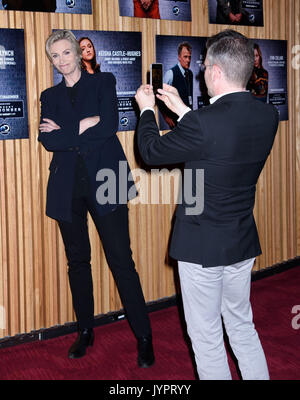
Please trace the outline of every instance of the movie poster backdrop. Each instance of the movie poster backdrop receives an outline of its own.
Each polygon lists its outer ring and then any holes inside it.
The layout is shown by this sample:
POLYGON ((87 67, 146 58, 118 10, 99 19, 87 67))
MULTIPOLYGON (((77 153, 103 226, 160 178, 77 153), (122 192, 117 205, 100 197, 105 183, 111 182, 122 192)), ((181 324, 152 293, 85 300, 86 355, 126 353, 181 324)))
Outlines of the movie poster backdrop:
MULTIPOLYGON (((113 73, 117 81, 116 86, 118 100, 119 120, 119 131, 124 131, 135 130, 137 122, 138 108, 134 98, 136 91, 141 84, 142 80, 142 63, 141 36, 141 32, 128 32, 98 31, 72 30, 76 38, 87 37, 91 40, 95 48, 97 61, 100 65, 101 72, 109 72, 113 73)), ((63 77, 54 69, 54 84, 59 83, 63 77)))
POLYGON ((254 77, 250 78, 247 89, 251 91, 260 101, 264 101, 274 105, 278 109, 281 121, 288 120, 288 102, 287 79, 287 41, 283 40, 252 39, 253 43, 258 50, 254 51, 260 54, 260 62, 258 67, 254 67, 253 73, 254 77), (259 92, 263 85, 266 79, 267 83, 265 89, 267 88, 267 92, 265 96, 261 96, 259 92))
POLYGON ((49 12, 63 13, 84 14, 92 14, 92 0, 0 0, 0 10, 13 10, 26 11, 49 12))
MULTIPOLYGON (((258 45, 261 53, 262 65, 257 70, 253 64, 254 73, 249 82, 247 87, 259 101, 264 101, 272 104, 279 110, 280 120, 288 120, 288 104, 287 81, 287 42, 282 40, 252 39, 253 44, 258 45), (263 89, 268 91, 264 96, 259 93, 262 80, 267 80, 263 89), (260 76, 266 75, 264 79, 260 76), (264 69, 267 73, 261 70, 264 69)), ((178 63, 178 56, 177 49, 179 44, 183 42, 187 42, 192 46, 190 70, 193 72, 193 92, 192 101, 194 110, 209 105, 209 97, 204 79, 204 75, 200 70, 200 65, 204 62, 206 45, 206 37, 156 35, 156 62, 163 64, 164 77, 166 72, 178 63)), ((165 117, 167 113, 163 106, 159 106, 159 124, 161 130, 165 130, 170 129, 165 117)))
POLYGON ((209 19, 209 23, 214 24, 238 25, 253 26, 264 26, 263 9, 263 0, 208 0, 209 19), (237 21, 232 21, 229 16, 229 12, 236 16, 237 14, 241 15, 237 19, 237 21))
MULTIPOLYGON (((204 79, 204 75, 200 70, 200 65, 204 62, 206 43, 206 37, 180 36, 160 35, 156 35, 156 63, 163 63, 163 73, 165 78, 166 72, 178 63, 178 52, 177 50, 180 43, 187 42, 192 46, 190 70, 193 72, 193 93, 192 97, 193 109, 198 109, 205 105, 209 104, 209 99, 204 79)), ((159 107, 159 125, 161 130, 165 130, 170 128, 162 114, 169 113, 161 107, 159 107)))
POLYGON ((27 103, 25 60, 24 29, 0 29, 0 140, 29 138, 27 103))
POLYGON ((146 9, 143 5, 141 0, 119 0, 119 6, 120 16, 151 18, 172 20, 185 21, 191 21, 191 7, 190 0, 150 0, 151 2, 149 8, 146 9))

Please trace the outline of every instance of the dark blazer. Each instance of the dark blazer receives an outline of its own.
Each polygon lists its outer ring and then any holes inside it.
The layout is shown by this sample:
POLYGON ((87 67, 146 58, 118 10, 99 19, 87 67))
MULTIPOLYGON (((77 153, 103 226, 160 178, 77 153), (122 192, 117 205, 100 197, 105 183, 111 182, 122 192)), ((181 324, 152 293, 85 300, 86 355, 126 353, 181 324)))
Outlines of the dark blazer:
MULTIPOLYGON (((150 109, 142 114, 137 130, 139 150, 145 162, 151 165, 169 164, 185 162, 185 169, 189 169, 195 174, 197 169, 204 169, 204 211, 199 215, 187 215, 186 208, 191 206, 183 201, 177 208, 175 224, 171 242, 170 255, 177 260, 200 264, 206 267, 228 265, 257 256, 261 253, 260 245, 253 213, 255 199, 256 183, 272 147, 278 124, 278 111, 271 105, 262 103, 253 98, 249 91, 224 95, 211 105, 195 111, 188 112, 171 132, 160 137, 154 114, 150 109)), ((192 192, 197 194, 194 179, 192 192)))
POLYGON ((115 86, 116 82, 114 74, 101 72, 97 74, 92 74, 82 71, 82 75, 76 86, 76 99, 73 104, 64 80, 59 84, 46 90, 41 93, 41 120, 46 117, 53 120, 62 128, 48 133, 39 133, 38 139, 48 151, 53 152, 53 156, 50 166, 50 175, 48 180, 46 213, 49 217, 59 220, 71 221, 71 208, 75 171, 78 154, 84 158, 89 178, 91 190, 91 195, 99 215, 104 215, 116 208, 118 204, 126 204, 128 197, 128 191, 134 182, 127 185, 127 178, 130 171, 124 152, 116 134, 118 127, 118 116, 117 99, 115 86), (108 173, 110 181, 108 189, 116 190, 116 196, 110 197, 110 203, 99 204, 96 198, 96 192, 100 185, 104 183, 105 179, 101 181, 96 180, 97 171, 108 168, 114 175, 108 173), (100 122, 79 136, 79 121, 90 116, 100 115, 100 122), (121 178, 123 185, 121 194, 119 190, 119 171, 123 171, 121 178), (123 170, 119 168, 119 161, 123 162, 123 170))

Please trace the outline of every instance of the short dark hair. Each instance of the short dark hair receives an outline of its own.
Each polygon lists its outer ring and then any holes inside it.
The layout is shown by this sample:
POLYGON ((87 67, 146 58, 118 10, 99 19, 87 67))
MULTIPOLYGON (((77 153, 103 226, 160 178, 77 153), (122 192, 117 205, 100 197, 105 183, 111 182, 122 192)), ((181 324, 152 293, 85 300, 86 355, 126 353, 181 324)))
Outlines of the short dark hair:
POLYGON ((221 68, 227 80, 236 84, 246 87, 253 70, 254 54, 253 44, 247 37, 236 31, 228 29, 220 32, 208 39, 206 45, 207 51, 207 55, 210 64, 216 64, 221 68))
POLYGON ((184 47, 187 48, 187 49, 190 53, 192 50, 192 46, 187 42, 183 42, 179 44, 178 47, 177 52, 178 50, 178 55, 180 55, 182 50, 184 47))

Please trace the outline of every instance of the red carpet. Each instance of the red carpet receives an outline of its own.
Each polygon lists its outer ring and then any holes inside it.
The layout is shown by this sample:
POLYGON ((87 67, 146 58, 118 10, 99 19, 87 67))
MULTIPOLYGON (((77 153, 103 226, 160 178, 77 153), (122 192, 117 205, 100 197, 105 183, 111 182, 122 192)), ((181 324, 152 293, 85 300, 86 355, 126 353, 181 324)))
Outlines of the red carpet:
MULTIPOLYGON (((195 380, 195 375, 193 361, 184 334, 177 306, 150 313, 153 329, 153 338, 156 357, 156 363, 152 368, 142 369, 137 367, 136 358, 136 342, 126 320, 95 328, 95 343, 93 349, 88 351, 88 356, 78 360, 68 360, 66 351, 75 339, 76 334, 69 335, 49 340, 36 342, 0 349, 0 380, 163 380, 195 380)), ((276 275, 256 281, 252 283, 252 300, 254 319, 255 324, 260 336, 266 355, 272 380, 300 380, 300 315, 297 321, 297 314, 292 314, 292 308, 297 305, 300 314, 300 266, 276 275), (291 323, 294 317, 294 329, 291 323)), ((233 379, 239 379, 234 362, 230 358, 230 366, 232 370, 233 379)))

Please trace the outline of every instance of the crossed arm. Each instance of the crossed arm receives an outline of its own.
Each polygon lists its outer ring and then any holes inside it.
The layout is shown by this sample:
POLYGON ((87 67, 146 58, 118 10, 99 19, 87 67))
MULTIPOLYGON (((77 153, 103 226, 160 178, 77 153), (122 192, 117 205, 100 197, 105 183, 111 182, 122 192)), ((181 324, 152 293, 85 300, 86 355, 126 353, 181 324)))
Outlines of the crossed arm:
POLYGON ((50 102, 44 91, 41 96, 41 119, 39 129, 39 134, 38 139, 43 145, 47 151, 68 151, 73 146, 78 146, 80 143, 80 135, 84 133, 89 128, 95 125, 101 118, 97 116, 86 118, 80 121, 70 121, 62 126, 56 119, 55 107, 53 105, 51 99, 50 102))
MULTIPOLYGON (((79 124, 79 130, 78 134, 80 135, 82 134, 88 129, 94 126, 100 121, 100 117, 98 116, 94 116, 92 117, 88 117, 81 120, 79 124)), ((42 121, 44 122, 40 123, 39 129, 41 132, 45 132, 49 133, 55 130, 60 130, 61 128, 56 122, 48 118, 43 118, 42 121)))
POLYGON ((79 146, 82 142, 82 135, 89 135, 88 141, 114 134, 117 130, 118 126, 118 113, 116 89, 116 80, 112 73, 99 73, 95 83, 98 97, 99 105, 98 109, 99 115, 84 118, 79 121, 78 119, 66 118, 57 115, 55 95, 51 95, 47 90, 41 93, 41 120, 38 139, 48 151, 70 151, 72 147, 79 146))

